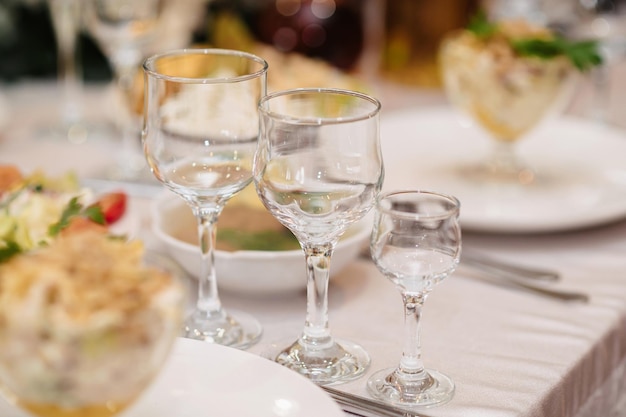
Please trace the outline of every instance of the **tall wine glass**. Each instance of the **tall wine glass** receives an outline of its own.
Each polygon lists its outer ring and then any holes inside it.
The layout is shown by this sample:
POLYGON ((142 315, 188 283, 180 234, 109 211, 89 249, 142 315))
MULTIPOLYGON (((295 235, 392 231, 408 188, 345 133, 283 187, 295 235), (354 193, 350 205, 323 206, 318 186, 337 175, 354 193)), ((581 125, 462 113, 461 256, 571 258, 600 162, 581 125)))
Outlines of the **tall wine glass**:
POLYGON ((238 51, 219 49, 188 49, 169 52, 150 57, 144 62, 146 95, 143 137, 144 149, 149 166, 157 179, 187 202, 197 217, 202 264, 196 308, 185 323, 185 337, 242 348, 247 347, 256 342, 261 334, 261 327, 254 317, 244 313, 224 310, 218 295, 214 257, 217 219, 227 201, 251 182, 253 157, 257 144, 259 125, 257 104, 266 91, 267 63, 259 57, 238 51))
POLYGON ((261 131, 254 167, 254 179, 258 194, 269 211, 296 236, 303 248, 307 273, 307 312, 303 332, 293 344, 278 352, 268 352, 272 359, 320 384, 337 383, 357 378, 363 374, 369 365, 369 356, 362 347, 351 342, 334 339, 330 332, 328 320, 328 288, 331 257, 337 241, 350 225, 364 217, 373 205, 383 180, 383 164, 379 140, 379 117, 380 103, 374 98, 355 92, 333 89, 297 89, 272 93, 260 101, 261 131))
POLYGON ((433 406, 449 401, 454 395, 454 384, 450 378, 440 372, 425 368, 421 358, 420 339, 420 321, 425 300, 433 287, 453 272, 459 262, 461 246, 461 232, 458 220, 459 214, 459 201, 453 197, 425 191, 400 191, 382 194, 377 202, 370 248, 373 260, 381 272, 396 285, 402 295, 405 325, 403 351, 399 364, 396 368, 377 371, 368 379, 367 386, 369 393, 374 397, 404 408, 433 406))
POLYGON ((118 178, 131 180, 140 179, 147 171, 144 157, 140 149, 141 111, 136 102, 137 98, 134 92, 137 77, 142 62, 148 53, 149 46, 159 32, 165 0, 86 0, 85 5, 85 26, 98 43, 111 64, 113 70, 119 107, 115 112, 116 121, 121 135, 121 145, 118 163, 105 175, 118 178))
POLYGON ((440 62, 444 87, 451 102, 470 116, 492 138, 493 148, 490 158, 469 168, 462 174, 467 178, 482 181, 529 184, 537 181, 537 173, 530 163, 520 159, 515 149, 518 142, 551 112, 562 108, 572 90, 575 70, 565 57, 546 59, 518 55, 511 47, 507 39, 507 30, 516 36, 521 32, 528 38, 546 36, 545 29, 531 26, 521 29, 517 26, 501 23, 502 35, 484 39, 467 30, 456 31, 448 36, 442 43, 440 51, 440 62))

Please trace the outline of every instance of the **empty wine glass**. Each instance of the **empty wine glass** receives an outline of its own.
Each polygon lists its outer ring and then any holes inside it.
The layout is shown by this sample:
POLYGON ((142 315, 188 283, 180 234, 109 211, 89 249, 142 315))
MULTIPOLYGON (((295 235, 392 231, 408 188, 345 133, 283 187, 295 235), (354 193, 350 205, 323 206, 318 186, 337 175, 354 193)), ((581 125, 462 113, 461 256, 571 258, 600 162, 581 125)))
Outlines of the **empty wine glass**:
POLYGON ((227 201, 251 182, 253 157, 257 144, 259 125, 257 104, 266 91, 267 63, 259 57, 238 51, 219 49, 186 49, 159 54, 149 58, 144 62, 146 96, 143 137, 144 149, 149 166, 157 179, 184 200, 192 209, 198 221, 199 241, 202 263, 197 304, 194 311, 186 321, 184 333, 186 337, 242 348, 247 347, 256 342, 261 334, 261 327, 256 319, 245 313, 223 310, 218 294, 214 257, 217 219, 227 201))
POLYGON ((377 371, 368 379, 367 386, 369 393, 376 398, 404 408, 433 406, 449 401, 454 395, 454 383, 449 377, 437 371, 425 368, 421 358, 420 337, 420 321, 424 302, 433 287, 454 271, 460 259, 461 243, 461 232, 458 220, 459 214, 459 201, 453 197, 425 191, 398 191, 381 194, 376 206, 374 225, 370 245, 372 257, 377 267, 401 291, 404 308, 405 323, 403 352, 398 367, 377 371))
POLYGON ((148 53, 148 49, 158 33, 166 0, 87 0, 85 4, 85 26, 98 43, 111 64, 113 70, 119 107, 114 112, 121 136, 121 145, 118 163, 105 175, 120 179, 135 180, 147 175, 145 160, 140 147, 141 106, 137 105, 138 97, 136 91, 136 76, 139 75, 140 65, 148 53))
POLYGON ((260 101, 261 131, 254 166, 254 179, 258 194, 266 207, 279 221, 293 232, 303 248, 307 275, 307 312, 303 332, 293 344, 276 352, 266 352, 266 356, 320 384, 336 383, 355 379, 362 375, 369 365, 369 355, 361 346, 345 340, 335 340, 331 334, 328 321, 328 287, 332 253, 337 241, 350 225, 364 217, 373 205, 383 180, 383 164, 379 140, 379 117, 380 103, 374 98, 355 92, 333 89, 297 89, 272 93, 260 101))
POLYGON ((516 144, 549 114, 563 107, 573 90, 575 71, 569 60, 562 55, 551 59, 523 56, 513 51, 507 36, 546 37, 546 30, 535 26, 501 22, 498 27, 502 33, 498 36, 481 37, 468 30, 454 31, 441 43, 440 62, 444 87, 451 102, 470 116, 492 138, 493 148, 490 158, 478 164, 463 168, 464 177, 481 181, 529 184, 537 181, 537 172, 529 163, 520 159, 516 151, 516 144))

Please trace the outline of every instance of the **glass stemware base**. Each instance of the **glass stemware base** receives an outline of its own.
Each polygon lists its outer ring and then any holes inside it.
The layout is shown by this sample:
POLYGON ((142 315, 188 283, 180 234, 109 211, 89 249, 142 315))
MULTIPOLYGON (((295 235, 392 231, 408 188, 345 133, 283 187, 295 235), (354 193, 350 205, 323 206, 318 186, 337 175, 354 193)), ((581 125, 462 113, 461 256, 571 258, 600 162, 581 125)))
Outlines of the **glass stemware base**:
POLYGON ((506 142, 504 143, 499 142, 494 144, 491 156, 486 160, 458 167, 457 174, 460 178, 478 183, 495 183, 510 184, 529 185, 535 183, 539 180, 537 170, 516 155, 514 148, 515 144, 506 142))
POLYGON ((223 310, 219 310, 215 312, 205 312, 197 310, 189 316, 185 322, 183 336, 187 338, 218 344, 241 349, 247 348, 254 344, 260 339, 262 332, 262 327, 258 321, 252 316, 246 313, 235 310, 231 310, 227 313, 223 310))
POLYGON ((367 389, 371 396, 375 398, 398 407, 407 409, 431 407, 449 402, 454 396, 455 387, 453 381, 447 376, 435 370, 426 369, 414 374, 403 373, 396 368, 388 368, 376 372, 367 380, 367 389))
POLYGON ((319 385, 330 385, 343 383, 360 378, 369 367, 370 358, 366 351, 358 344, 342 339, 331 339, 325 343, 313 343, 307 342, 304 336, 285 348, 285 341, 279 345, 275 345, 261 355, 306 377, 313 382, 319 385))

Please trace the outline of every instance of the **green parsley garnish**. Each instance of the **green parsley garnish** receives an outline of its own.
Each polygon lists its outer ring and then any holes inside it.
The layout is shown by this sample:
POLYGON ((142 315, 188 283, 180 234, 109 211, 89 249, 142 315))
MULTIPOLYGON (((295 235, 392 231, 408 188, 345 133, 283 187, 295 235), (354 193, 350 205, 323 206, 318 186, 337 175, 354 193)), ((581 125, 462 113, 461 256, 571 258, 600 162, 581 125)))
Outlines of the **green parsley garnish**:
POLYGON ((560 36, 550 40, 538 39, 523 39, 511 40, 512 48, 519 54, 523 56, 535 56, 544 59, 549 59, 558 56, 564 55, 571 61, 574 66, 582 72, 588 71, 591 67, 602 64, 602 58, 597 49, 597 42, 590 40, 574 42, 565 39, 560 36))
POLYGON ((68 203, 64 209, 58 222, 51 225, 48 230, 48 234, 53 237, 59 234, 62 230, 68 226, 72 218, 79 216, 84 216, 99 224, 105 224, 104 216, 100 207, 96 205, 87 207, 86 208, 78 202, 78 197, 73 197, 68 203))
POLYGON ((479 10, 470 20, 468 24, 467 29, 473 33, 480 38, 487 38, 491 36, 497 32, 497 25, 489 21, 486 14, 483 10, 479 10))
POLYGON ((4 247, 0 247, 0 263, 6 262, 12 257, 22 252, 22 248, 14 241, 8 241, 4 247))
MULTIPOLYGON (((521 56, 528 56, 537 57, 543 59, 550 59, 559 56, 566 56, 570 61, 579 71, 584 72, 595 66, 602 64, 602 58, 598 50, 598 43, 594 40, 573 41, 557 36, 551 39, 527 38, 512 39, 508 41, 515 52, 521 56)), ((468 30, 481 39, 486 39, 492 36, 498 32, 498 25, 489 21, 486 15, 483 11, 479 11, 470 21, 467 27, 468 30)))

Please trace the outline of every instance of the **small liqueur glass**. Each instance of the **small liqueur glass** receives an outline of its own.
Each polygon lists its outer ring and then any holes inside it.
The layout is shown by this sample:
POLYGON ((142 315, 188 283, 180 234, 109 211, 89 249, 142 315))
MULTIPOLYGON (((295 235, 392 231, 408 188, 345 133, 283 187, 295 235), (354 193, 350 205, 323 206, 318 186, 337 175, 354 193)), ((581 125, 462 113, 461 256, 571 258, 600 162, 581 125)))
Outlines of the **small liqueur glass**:
POLYGON ((404 337, 403 352, 397 368, 384 369, 376 372, 367 380, 367 390, 373 397, 403 408, 415 408, 439 405, 449 401, 453 396, 455 387, 453 381, 441 372, 425 368, 421 357, 420 334, 420 321, 425 300, 434 287, 454 271, 459 262, 461 249, 461 231, 459 223, 459 201, 454 197, 426 191, 398 191, 381 194, 377 202, 370 247, 373 260, 379 270, 400 290, 404 306, 404 337))
POLYGON ((276 92, 265 97, 260 101, 261 132, 253 169, 256 188, 261 200, 269 211, 297 237, 303 249, 307 274, 307 310, 304 328, 299 338, 289 346, 267 354, 272 359, 322 385, 344 382, 360 377, 369 366, 369 355, 360 345, 344 340, 335 340, 329 329, 328 308, 328 288, 332 253, 337 242, 349 226, 363 218, 372 208, 383 181, 383 163, 379 138, 379 101, 367 95, 351 91, 334 89, 297 89, 276 92))
POLYGON ((199 251, 202 261, 196 308, 186 321, 184 332, 185 337, 244 349, 257 342, 262 332, 259 322, 247 313, 224 310, 219 297, 214 258, 217 220, 226 202, 252 182, 252 165, 259 132, 258 102, 266 92, 268 65, 262 58, 240 51, 221 49, 182 49, 154 55, 144 62, 145 82, 145 95, 143 141, 144 151, 151 171, 160 182, 184 200, 191 208, 198 222, 199 251))

